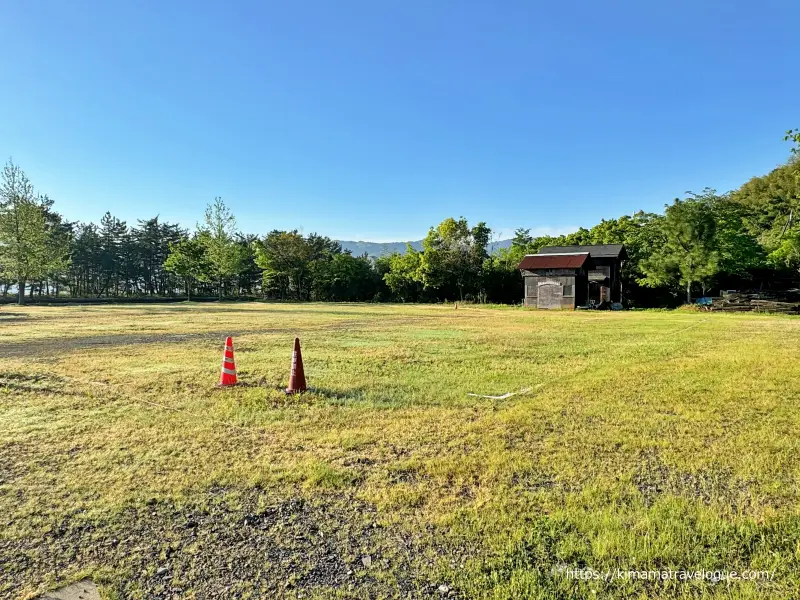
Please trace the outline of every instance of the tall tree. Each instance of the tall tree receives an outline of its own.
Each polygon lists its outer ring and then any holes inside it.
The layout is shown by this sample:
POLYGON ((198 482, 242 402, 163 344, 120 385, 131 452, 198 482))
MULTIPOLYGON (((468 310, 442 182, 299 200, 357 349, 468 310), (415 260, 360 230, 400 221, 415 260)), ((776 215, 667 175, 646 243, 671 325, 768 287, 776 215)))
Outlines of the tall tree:
POLYGON ((185 238, 177 242, 170 242, 170 253, 164 264, 164 268, 169 272, 174 273, 183 279, 187 296, 187 300, 191 300, 191 290, 194 282, 199 279, 203 279, 208 270, 203 242, 196 236, 192 238, 185 238))
POLYGON ((744 277, 749 277, 750 272, 764 266, 766 262, 765 250, 755 237, 748 232, 748 223, 752 218, 752 211, 744 205, 731 201, 728 194, 719 195, 712 189, 707 189, 694 197, 706 203, 710 209, 715 225, 714 247, 719 257, 719 271, 726 274, 744 277))
POLYGON ((144 292, 151 295, 172 293, 175 283, 169 272, 164 269, 164 264, 170 252, 169 243, 176 243, 186 235, 177 225, 161 222, 158 216, 150 219, 139 221, 138 227, 132 231, 132 239, 133 245, 130 249, 130 260, 136 263, 134 276, 140 281, 144 292))
POLYGON ((687 304, 691 302, 691 291, 693 283, 705 283, 719 271, 719 253, 715 246, 716 234, 716 224, 713 217, 713 213, 707 202, 696 198, 690 198, 683 201, 676 199, 672 205, 666 207, 663 224, 664 244, 640 263, 644 276, 641 281, 644 285, 655 287, 676 282, 685 287, 687 304))
POLYGON ((255 247, 259 236, 251 234, 238 234, 236 242, 240 250, 242 261, 236 277, 238 293, 252 295, 257 292, 262 280, 262 272, 255 261, 255 247))
POLYGON ((218 286, 218 295, 222 300, 226 279, 234 276, 238 273, 244 258, 241 249, 236 240, 237 233, 235 217, 227 207, 221 197, 216 197, 213 203, 207 206, 205 213, 204 223, 199 226, 199 231, 204 234, 200 238, 205 246, 205 253, 214 278, 218 286))
POLYGON ((53 203, 48 198, 35 195, 33 186, 21 168, 9 160, 3 170, 0 186, 0 267, 8 278, 15 282, 18 288, 18 302, 23 305, 25 298, 25 289, 29 280, 43 278, 57 265, 65 260, 59 248, 53 245, 48 227, 47 212, 53 203), (51 255, 55 250, 57 255, 51 255))
POLYGON ((100 257, 102 253, 100 237, 98 233, 96 225, 92 224, 79 223, 75 225, 71 251, 71 266, 69 274, 71 292, 74 297, 86 296, 97 293, 99 278, 99 271, 100 257))
POLYGON ((408 243, 404 254, 396 252, 388 256, 388 271, 383 276, 384 281, 395 297, 404 302, 410 301, 415 302, 421 299, 423 288, 423 283, 420 276, 421 254, 408 243))
MULTIPOLYGON (((783 202, 777 199, 774 204, 782 205, 782 212, 788 214, 782 226, 774 228, 761 236, 769 253, 768 259, 771 264, 800 272, 800 229, 798 225, 800 208, 800 129, 788 130, 783 140, 789 141, 794 144, 791 150, 793 156, 787 164, 779 169, 786 172, 783 181, 784 194, 783 202)), ((777 169, 767 177, 774 174, 777 169)))
POLYGON ((45 282, 48 287, 47 292, 49 296, 50 291, 49 287, 52 282, 54 295, 58 296, 62 286, 68 282, 68 271, 70 263, 70 254, 73 237, 73 224, 66 221, 48 205, 45 211, 46 228, 48 232, 47 245, 47 255, 49 259, 46 265, 45 282))
POLYGON ((490 229, 482 222, 470 229, 464 217, 457 220, 450 218, 444 220, 436 228, 431 228, 423 243, 423 250, 420 267, 420 277, 426 289, 436 289, 446 297, 463 300, 467 293, 479 293, 481 289, 481 276, 484 259, 488 256, 487 250, 490 229))
POLYGON ((352 256, 349 252, 333 253, 328 260, 317 261, 314 268, 313 299, 325 301, 344 301, 348 302, 373 300, 377 291, 377 278, 369 258, 366 254, 356 257, 352 256))
POLYGON ((273 295, 281 299, 303 299, 305 295, 306 285, 311 257, 311 249, 302 235, 295 230, 290 232, 274 230, 263 239, 254 243, 255 253, 255 262, 262 271, 263 287, 265 292, 273 295))
POLYGON ((530 233, 530 229, 522 228, 517 228, 514 233, 511 244, 511 248, 518 248, 524 251, 530 245, 533 240, 533 238, 530 233))
POLYGON ((108 295, 113 288, 114 295, 118 295, 122 278, 124 274, 124 264, 121 250, 128 230, 127 224, 106 212, 101 220, 99 232, 101 245, 100 268, 102 275, 102 287, 100 293, 108 295))

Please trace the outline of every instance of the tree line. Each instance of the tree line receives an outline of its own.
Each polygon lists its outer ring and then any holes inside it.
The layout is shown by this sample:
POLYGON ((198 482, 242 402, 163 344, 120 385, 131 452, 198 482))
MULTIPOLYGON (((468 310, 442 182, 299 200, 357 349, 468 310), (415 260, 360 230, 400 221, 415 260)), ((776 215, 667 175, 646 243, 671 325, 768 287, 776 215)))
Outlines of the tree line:
POLYGON ((530 236, 530 229, 517 228, 510 247, 489 253, 491 231, 483 221, 472 226, 463 218, 448 218, 430 229, 419 252, 408 245, 406 252, 377 257, 355 256, 327 236, 275 230, 261 236, 242 233, 221 197, 215 198, 194 231, 160 220, 158 216, 129 224, 106 212, 98 224, 68 221, 53 209, 53 200, 37 192, 21 168, 10 160, 3 169, 0 185, 0 294, 5 297, 14 289, 21 304, 27 296, 112 297, 180 296, 253 297, 299 301, 391 301, 414 302, 461 301, 520 303, 523 290, 518 265, 523 257, 549 245, 625 244, 629 258, 624 264, 622 275, 625 300, 632 306, 670 306, 716 289, 797 284, 800 267, 800 130, 790 130, 784 138, 793 144, 790 160, 766 175, 753 178, 738 189, 721 195, 711 188, 676 199, 661 213, 636 212, 561 236, 530 236))

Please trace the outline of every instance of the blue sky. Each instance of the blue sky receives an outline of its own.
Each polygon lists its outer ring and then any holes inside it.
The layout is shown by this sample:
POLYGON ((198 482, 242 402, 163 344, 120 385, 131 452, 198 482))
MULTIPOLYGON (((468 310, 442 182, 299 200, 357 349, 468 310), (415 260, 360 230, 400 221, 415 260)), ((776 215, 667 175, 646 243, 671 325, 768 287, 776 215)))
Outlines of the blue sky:
POLYGON ((794 0, 741 2, 735 0, 476 2, 442 0, 253 2, 117 2, 73 0, 20 0, 5 3, 0 24, 0 157, 12 156, 67 218, 98 221, 106 210, 128 221, 155 215, 193 227, 207 203, 220 194, 236 213, 241 230, 257 234, 276 228, 299 228, 339 238, 378 241, 420 239, 432 225, 451 215, 486 221, 503 234, 520 225, 538 231, 566 231, 640 209, 659 210, 672 198, 707 186, 726 190, 787 160, 789 145, 780 139, 787 128, 800 126, 800 80, 797 76, 799 3, 794 0))

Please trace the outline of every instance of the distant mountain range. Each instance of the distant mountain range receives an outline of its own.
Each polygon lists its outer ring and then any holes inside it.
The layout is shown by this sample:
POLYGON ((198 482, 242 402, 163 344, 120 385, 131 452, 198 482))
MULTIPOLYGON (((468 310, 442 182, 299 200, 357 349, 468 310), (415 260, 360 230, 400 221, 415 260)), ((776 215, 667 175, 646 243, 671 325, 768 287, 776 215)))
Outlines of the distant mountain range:
MULTIPOLYGON (((365 253, 373 257, 378 257, 396 252, 404 253, 408 243, 413 248, 418 251, 422 250, 422 240, 406 242, 387 242, 381 243, 375 242, 355 241, 337 240, 341 245, 344 250, 350 250, 354 256, 359 256, 365 253)), ((511 246, 511 239, 507 239, 489 243, 489 253, 494 252, 499 249, 511 246)))

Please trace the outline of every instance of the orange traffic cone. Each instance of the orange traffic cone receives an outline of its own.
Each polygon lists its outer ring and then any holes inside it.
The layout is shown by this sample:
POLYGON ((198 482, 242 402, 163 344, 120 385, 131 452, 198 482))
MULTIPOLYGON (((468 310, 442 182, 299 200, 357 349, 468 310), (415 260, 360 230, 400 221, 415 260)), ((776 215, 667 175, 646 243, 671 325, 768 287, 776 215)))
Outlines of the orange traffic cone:
POLYGON ((291 366, 289 385, 285 391, 288 394, 293 394, 303 392, 307 390, 299 338, 295 338, 291 366))
POLYGON ((234 356, 232 338, 227 336, 223 359, 219 386, 231 386, 237 384, 237 377, 234 356))

